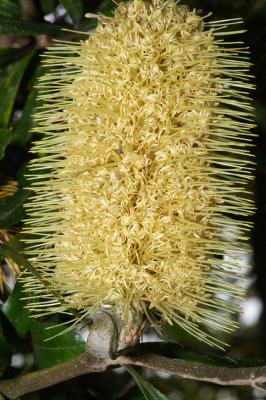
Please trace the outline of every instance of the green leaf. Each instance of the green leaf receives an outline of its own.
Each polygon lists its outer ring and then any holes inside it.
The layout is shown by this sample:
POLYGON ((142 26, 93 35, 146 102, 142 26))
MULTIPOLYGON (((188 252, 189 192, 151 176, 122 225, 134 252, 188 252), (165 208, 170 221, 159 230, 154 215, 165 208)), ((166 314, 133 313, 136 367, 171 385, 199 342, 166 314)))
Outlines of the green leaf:
POLYGON ((64 6, 72 20, 73 20, 74 25, 78 25, 82 18, 84 13, 83 3, 82 0, 60 0, 60 3, 64 6))
POLYGON ((262 102, 258 101, 255 102, 255 103, 256 121, 262 129, 266 129, 266 108, 262 102))
POLYGON ((23 203, 28 199, 31 194, 30 190, 24 190, 22 189, 17 191, 14 195, 0 201, 0 229, 7 228, 16 224, 24 217, 25 213, 23 207, 23 203))
POLYGON ((55 9, 57 4, 57 0, 41 0, 40 2, 42 10, 44 14, 49 14, 55 11, 55 9))
POLYGON ((44 34, 51 36, 57 36, 62 28, 56 24, 44 23, 36 22, 13 18, 9 17, 5 17, 0 15, 0 34, 12 36, 33 36, 37 35, 44 34))
POLYGON ((114 0, 103 0, 100 5, 98 11, 104 14, 105 15, 109 16, 113 16, 113 11, 116 7, 116 4, 112 1, 114 0))
POLYGON ((17 171, 16 175, 16 179, 18 183, 19 188, 27 187, 29 188, 32 182, 28 179, 30 177, 29 164, 27 163, 23 163, 17 171))
POLYGON ((56 326, 55 323, 41 322, 33 320, 31 329, 33 344, 35 360, 37 364, 38 368, 45 368, 67 360, 84 352, 85 350, 85 342, 81 336, 75 331, 69 331, 61 334, 51 339, 51 338, 64 330, 65 326, 56 326))
POLYGON ((10 65, 5 69, 5 73, 2 79, 1 85, 0 98, 0 128, 6 128, 8 127, 14 104, 17 94, 21 80, 32 55, 31 54, 24 57, 20 60, 10 65))
POLYGON ((11 249, 15 251, 16 252, 20 252, 24 250, 24 244, 21 239, 23 238, 23 234, 22 233, 18 233, 18 234, 13 235, 9 241, 4 243, 11 249))
POLYGON ((0 362, 0 377, 3 371, 4 371, 5 367, 9 365, 11 361, 12 353, 12 349, 5 337, 2 330, 2 328, 0 325, 0 355, 1 353, 0 362))
POLYGON ((28 261, 23 255, 19 253, 19 245, 15 245, 13 241, 11 240, 4 244, 0 242, 0 257, 5 258, 11 258, 15 263, 24 268, 30 271, 31 271, 31 265, 28 261))
POLYGON ((132 367, 128 366, 124 366, 125 368, 131 375, 141 390, 146 400, 167 400, 167 397, 164 395, 157 389, 151 384, 143 379, 132 367))
POLYGON ((5 153, 6 146, 8 145, 11 139, 12 134, 12 130, 10 129, 6 129, 0 128, 0 160, 4 157, 5 153))
POLYGON ((20 17, 21 13, 21 8, 19 3, 15 0, 1 0, 0 5, 0 15, 4 16, 13 17, 20 17))
POLYGON ((0 66, 3 66, 10 63, 15 61, 19 59, 28 53, 30 48, 32 48, 29 46, 25 46, 18 49, 16 48, 0 48, 0 66))
MULTIPOLYGON (((160 355, 166 357, 170 359, 179 359, 205 364, 218 366, 223 367, 229 367, 233 368, 238 367, 252 367, 265 365, 265 361, 258 359, 240 359, 230 358, 226 356, 222 356, 215 353, 204 351, 197 351, 186 348, 183 345, 181 346, 171 342, 147 342, 139 345, 140 350, 146 352, 160 355)), ((124 351, 124 354, 130 354, 130 348, 124 351)), ((1 245, 0 250, 1 252, 1 245)))
POLYGON ((29 317, 28 311, 24 308, 25 302, 20 299, 23 297, 22 287, 20 283, 21 282, 17 282, 14 288, 6 301, 2 307, 2 311, 6 316, 9 321, 15 329, 19 337, 24 337, 28 333, 30 329, 31 321, 29 317))
POLYGON ((169 341, 169 340, 173 341, 173 340, 178 343, 181 343, 186 345, 190 345, 192 341, 191 336, 181 327, 176 324, 171 325, 166 323, 163 326, 162 333, 164 340, 169 341))
POLYGON ((28 84, 32 87, 25 104, 23 110, 22 115, 16 126, 12 139, 12 143, 14 143, 21 146, 25 146, 30 139, 31 138, 31 134, 30 130, 33 126, 33 116, 36 106, 40 102, 37 98, 38 91, 35 85, 37 80, 40 75, 40 66, 36 71, 31 80, 28 84))

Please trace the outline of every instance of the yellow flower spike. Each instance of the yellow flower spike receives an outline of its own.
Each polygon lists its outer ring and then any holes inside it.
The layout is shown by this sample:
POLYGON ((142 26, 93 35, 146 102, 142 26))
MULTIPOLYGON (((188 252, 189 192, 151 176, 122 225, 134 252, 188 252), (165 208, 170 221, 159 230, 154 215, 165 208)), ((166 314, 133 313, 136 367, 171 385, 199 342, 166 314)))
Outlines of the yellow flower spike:
POLYGON ((51 71, 40 80, 41 98, 46 101, 37 115, 39 132, 45 137, 36 143, 31 151, 42 156, 32 161, 33 187, 36 193, 28 207, 29 218, 24 231, 36 236, 28 251, 32 264, 49 284, 64 300, 63 304, 35 277, 28 275, 25 284, 28 290, 45 298, 30 306, 36 315, 77 309, 84 318, 99 308, 112 310, 126 325, 133 314, 151 316, 158 315, 165 321, 178 324, 197 338, 211 345, 222 347, 222 342, 212 333, 207 333, 206 326, 230 333, 237 325, 229 316, 239 307, 231 300, 232 296, 243 297, 244 292, 237 284, 243 269, 240 259, 250 224, 240 219, 253 213, 253 205, 244 187, 252 175, 253 164, 249 150, 254 117, 249 92, 254 86, 250 83, 248 50, 237 42, 233 45, 228 35, 243 32, 227 30, 228 25, 242 23, 241 19, 210 22, 172 0, 153 0, 149 3, 139 0, 119 4, 113 18, 100 16, 96 31, 79 43, 58 42, 48 50, 44 61, 51 71))

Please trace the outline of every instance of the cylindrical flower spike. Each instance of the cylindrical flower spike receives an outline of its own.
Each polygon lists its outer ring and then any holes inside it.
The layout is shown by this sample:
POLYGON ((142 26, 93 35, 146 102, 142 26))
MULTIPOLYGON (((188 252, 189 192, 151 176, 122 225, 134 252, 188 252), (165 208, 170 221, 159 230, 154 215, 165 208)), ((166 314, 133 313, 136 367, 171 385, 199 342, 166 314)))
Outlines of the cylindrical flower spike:
POLYGON ((153 0, 149 2, 134 0, 119 5, 112 18, 100 16, 96 31, 79 43, 58 42, 47 51, 45 62, 50 72, 41 79, 40 88, 44 104, 37 114, 39 132, 45 135, 31 150, 39 155, 31 164, 35 194, 28 207, 29 218, 25 230, 30 234, 28 255, 42 279, 28 274, 25 284, 28 290, 41 297, 39 302, 34 301, 30 307, 37 315, 78 310, 84 319, 99 308, 112 310, 126 325, 132 315, 145 316, 153 321, 155 315, 170 323, 176 323, 201 340, 211 345, 223 346, 219 339, 206 331, 206 326, 229 332, 237 326, 228 315, 238 308, 229 296, 242 297, 244 291, 235 283, 243 268, 239 260, 249 223, 240 219, 253 213, 253 204, 246 192, 245 185, 252 176, 252 161, 249 151, 253 114, 249 93, 250 85, 248 50, 222 38, 242 31, 227 30, 228 25, 241 23, 240 19, 211 22, 171 0, 153 0))

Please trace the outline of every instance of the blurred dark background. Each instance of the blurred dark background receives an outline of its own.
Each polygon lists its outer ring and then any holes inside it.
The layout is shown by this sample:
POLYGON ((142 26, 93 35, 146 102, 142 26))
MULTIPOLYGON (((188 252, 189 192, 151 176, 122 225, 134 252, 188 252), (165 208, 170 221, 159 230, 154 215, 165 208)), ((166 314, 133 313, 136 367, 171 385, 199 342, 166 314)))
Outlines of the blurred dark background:
MULTIPOLYGON (((52 45, 52 39, 78 40, 78 36, 60 29, 92 30, 96 23, 83 17, 86 12, 99 12, 111 16, 115 5, 109 0, 0 0, 0 242, 4 242, 17 251, 22 249, 20 229, 25 216, 22 206, 29 194, 25 188, 27 184, 27 163, 30 158, 29 151, 32 138, 30 130, 34 125, 32 115, 41 104, 34 86, 39 76, 44 73, 40 63, 41 56, 47 46, 52 45)), ((231 340, 231 349, 226 353, 227 357, 237 357, 247 359, 266 359, 266 142, 266 0, 188 0, 181 2, 199 10, 204 14, 212 10, 214 19, 224 19, 236 17, 243 17, 247 31, 244 36, 245 43, 250 47, 252 63, 252 75, 254 75, 257 88, 253 94, 257 125, 254 152, 256 159, 256 178, 250 185, 249 189, 255 193, 256 211, 249 256, 243 257, 243 265, 251 265, 245 285, 249 294, 243 305, 243 312, 240 317, 241 329, 231 340)), ((83 350, 84 344, 73 334, 58 337, 54 342, 44 342, 47 333, 45 329, 52 321, 32 322, 22 305, 23 294, 20 284, 15 282, 19 269, 12 260, 2 257, 0 273, 0 372, 4 378, 10 378, 34 369, 52 365, 76 354, 83 350)), ((129 376, 122 370, 112 370, 100 375, 81 377, 31 395, 24 396, 23 399, 33 400, 37 399, 56 400, 75 399, 122 399, 137 400, 144 399, 129 376)), ((266 394, 260 389, 219 387, 214 385, 184 380, 162 374, 156 374, 150 371, 143 371, 143 375, 154 384, 172 400, 233 400, 266 399, 266 394)), ((177 327, 168 328, 167 334, 182 344, 195 349, 202 347, 177 327)), ((157 340, 149 330, 144 336, 144 340, 157 340)))

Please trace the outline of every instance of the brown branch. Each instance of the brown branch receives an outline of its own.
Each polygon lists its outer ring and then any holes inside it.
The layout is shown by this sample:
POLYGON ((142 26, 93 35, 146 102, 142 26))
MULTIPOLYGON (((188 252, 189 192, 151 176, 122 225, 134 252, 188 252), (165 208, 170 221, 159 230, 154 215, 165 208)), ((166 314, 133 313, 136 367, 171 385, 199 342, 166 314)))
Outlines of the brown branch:
POLYGON ((34 372, 29 373, 23 376, 17 378, 0 381, 0 393, 4 394, 9 399, 15 399, 25 394, 33 392, 56 384, 84 374, 103 371, 110 365, 114 363, 112 360, 100 360, 95 358, 91 358, 85 353, 75 357, 65 362, 34 372))
POLYGON ((9 399, 15 399, 25 394, 39 390, 70 379, 78 376, 94 372, 104 372, 109 366, 130 365, 141 366, 178 376, 183 378, 209 382, 221 385, 247 385, 255 387, 262 387, 266 382, 266 366, 252 367, 226 367, 206 364, 201 362, 197 362, 170 358, 156 354, 140 351, 135 355, 129 355, 121 356, 115 360, 102 360, 92 357, 85 353, 63 363, 13 379, 5 380, 0 381, 0 393, 4 394, 9 399))
POLYGON ((211 365, 199 362, 190 361, 179 359, 173 359, 151 353, 149 354, 144 354, 139 356, 121 357, 119 359, 120 364, 129 365, 129 364, 153 369, 159 371, 178 376, 183 378, 214 383, 220 385, 240 385, 259 386, 266 383, 266 366, 254 367, 227 367, 211 365))

